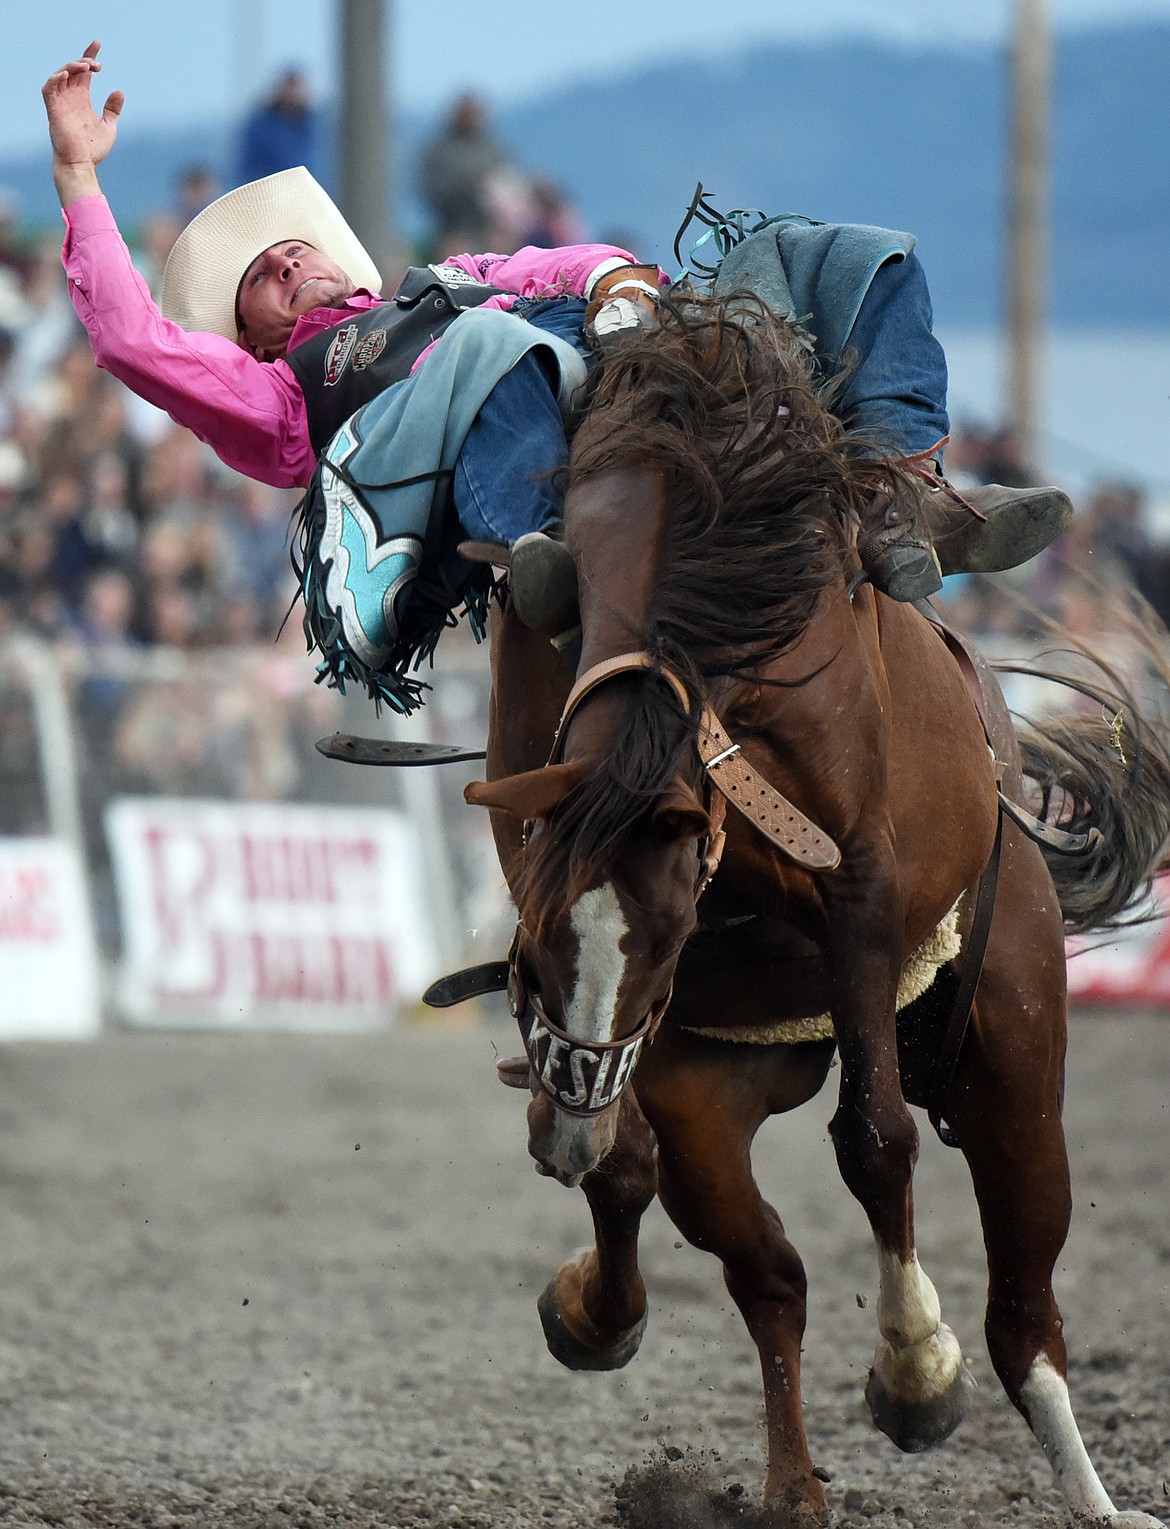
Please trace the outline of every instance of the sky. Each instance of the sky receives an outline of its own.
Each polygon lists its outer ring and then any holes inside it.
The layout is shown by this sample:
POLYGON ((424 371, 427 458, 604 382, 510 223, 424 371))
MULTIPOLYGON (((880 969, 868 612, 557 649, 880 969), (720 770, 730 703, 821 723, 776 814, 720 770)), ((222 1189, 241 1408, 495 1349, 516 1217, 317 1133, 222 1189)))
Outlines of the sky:
MULTIPOLYGON (((391 89, 402 110, 434 109, 467 87, 496 104, 531 97, 578 77, 630 73, 668 56, 737 51, 757 42, 864 33, 911 42, 987 43, 1007 36, 1014 0, 816 0, 669 0, 666 5, 641 6, 602 0, 565 7, 536 0, 387 0, 391 22, 391 89)), ((103 43, 101 89, 123 88, 127 97, 125 121, 141 128, 230 120, 259 97, 282 67, 303 66, 320 99, 333 97, 337 0, 50 0, 24 9, 19 27, 7 27, 0 55, 0 156, 36 149, 45 142, 39 89, 50 71, 80 52, 96 33, 103 43)), ((1072 27, 1142 17, 1170 20, 1170 0, 1048 0, 1054 25, 1072 27)))

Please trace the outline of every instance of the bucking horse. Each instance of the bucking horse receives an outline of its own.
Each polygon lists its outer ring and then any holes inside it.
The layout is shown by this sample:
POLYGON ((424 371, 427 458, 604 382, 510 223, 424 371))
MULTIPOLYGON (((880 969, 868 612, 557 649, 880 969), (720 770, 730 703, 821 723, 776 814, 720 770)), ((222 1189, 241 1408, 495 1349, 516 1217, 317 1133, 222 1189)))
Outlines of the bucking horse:
MULTIPOLYGON (((487 806, 519 920, 508 961, 480 986, 506 983, 527 1055, 501 1067, 504 1080, 529 1088, 528 1147, 541 1173, 586 1193, 597 1245, 562 1267, 538 1303, 549 1349, 570 1368, 613 1369, 635 1355, 647 1317, 637 1257, 638 1220, 656 1194, 684 1238, 715 1255, 760 1355, 767 1426, 766 1502, 778 1525, 827 1525, 830 1509, 804 1433, 800 1375, 807 1274, 752 1174, 751 1145, 762 1121, 814 1097, 838 1054, 841 1080, 830 1130, 840 1174, 870 1220, 878 1255, 877 1346, 865 1393, 875 1423, 904 1451, 931 1447, 960 1423, 972 1379, 916 1250, 911 1180, 920 1141, 908 1104, 926 1107, 938 1131, 965 1155, 981 1215, 989 1270, 985 1336, 995 1371, 1047 1456, 1074 1521, 1154 1529, 1154 1517, 1116 1509, 1088 1456, 1070 1403, 1064 1335, 1051 1277, 1070 1224, 1070 1179, 1061 1115, 1066 1031, 1065 934, 1114 925, 1149 887, 1170 835, 1170 758, 1158 727, 1128 704, 1125 748, 1095 705, 1016 730, 982 658, 924 610, 889 601, 865 582, 855 547, 862 507, 890 485, 890 466, 864 453, 829 409, 790 330, 757 301, 665 300, 658 329, 630 337, 598 365, 572 452, 563 531, 578 570, 581 631, 577 671, 505 607, 493 630, 488 780, 468 787, 468 801, 487 806)), ((466 980, 433 995, 448 1001, 476 985, 466 980)))

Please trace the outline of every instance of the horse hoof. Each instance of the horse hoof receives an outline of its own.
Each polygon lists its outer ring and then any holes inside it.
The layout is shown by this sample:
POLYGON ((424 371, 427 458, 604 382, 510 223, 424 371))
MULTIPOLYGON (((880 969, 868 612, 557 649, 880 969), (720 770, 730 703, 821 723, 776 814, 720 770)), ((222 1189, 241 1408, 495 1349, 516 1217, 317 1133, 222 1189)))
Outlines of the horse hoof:
POLYGON ((930 1338, 899 1350, 884 1342, 880 1342, 864 1393, 874 1424, 904 1452, 915 1453, 934 1447, 951 1435, 965 1416, 976 1383, 962 1356, 955 1335, 942 1323, 930 1338))
POLYGON ((565 1265, 543 1291, 538 1301, 538 1311, 549 1351, 560 1363, 573 1370, 603 1371, 621 1368, 633 1358, 640 1345, 647 1323, 646 1310, 633 1325, 611 1336, 598 1329, 585 1312, 581 1292, 581 1260, 565 1265))
POLYGON ((801 1486, 793 1485, 779 1491, 765 1490, 763 1523, 776 1525, 776 1529, 829 1529, 832 1518, 827 1498, 818 1479, 811 1477, 801 1486))

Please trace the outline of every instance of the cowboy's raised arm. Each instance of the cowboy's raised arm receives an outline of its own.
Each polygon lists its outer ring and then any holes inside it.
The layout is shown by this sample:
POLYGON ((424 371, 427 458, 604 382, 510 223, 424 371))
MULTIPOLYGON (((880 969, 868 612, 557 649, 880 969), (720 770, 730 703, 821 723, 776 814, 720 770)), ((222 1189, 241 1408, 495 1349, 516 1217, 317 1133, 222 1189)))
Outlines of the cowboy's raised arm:
POLYGON ((124 99, 122 91, 114 91, 108 97, 100 114, 94 110, 90 95, 92 76, 102 68, 97 58, 101 43, 92 41, 80 59, 69 62, 49 77, 42 90, 48 120, 53 156, 54 183, 63 208, 82 197, 101 193, 95 168, 108 154, 114 142, 124 99))
POLYGON ((99 115, 90 102, 92 76, 100 67, 96 40, 77 59, 52 74, 42 89, 54 157, 53 173, 66 224, 63 256, 71 302, 88 335, 96 364, 209 444, 223 462, 252 477, 282 487, 306 485, 316 459, 306 429, 304 398, 290 369, 260 362, 223 335, 185 331, 162 317, 143 278, 135 268, 99 185, 96 169, 114 144, 123 96, 112 92, 99 115))

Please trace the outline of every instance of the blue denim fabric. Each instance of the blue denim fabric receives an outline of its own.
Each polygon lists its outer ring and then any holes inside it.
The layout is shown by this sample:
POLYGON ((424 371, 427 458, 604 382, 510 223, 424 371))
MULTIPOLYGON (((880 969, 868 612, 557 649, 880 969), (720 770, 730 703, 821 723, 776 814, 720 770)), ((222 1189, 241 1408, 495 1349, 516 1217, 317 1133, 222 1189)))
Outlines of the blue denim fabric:
POLYGON ((903 259, 886 261, 874 277, 849 336, 846 350, 857 353, 853 370, 846 370, 842 392, 834 402, 834 411, 854 430, 861 432, 876 455, 912 455, 932 449, 948 432, 946 362, 942 347, 932 334, 932 307, 924 272, 913 251, 903 259))
MULTIPOLYGON (((492 390, 468 432, 456 464, 452 491, 459 522, 467 538, 511 545, 524 533, 546 529, 560 521, 561 495, 555 475, 567 466, 568 452, 563 423, 552 386, 536 353, 530 353, 508 372, 492 390)), ((581 338, 586 302, 577 298, 518 303, 512 310, 538 328, 557 334, 590 360, 593 356, 581 338)))
POLYGON ((589 363, 595 360, 595 355, 583 339, 584 316, 588 306, 585 298, 567 297, 548 299, 520 298, 510 311, 541 329, 553 333, 574 346, 589 363))

